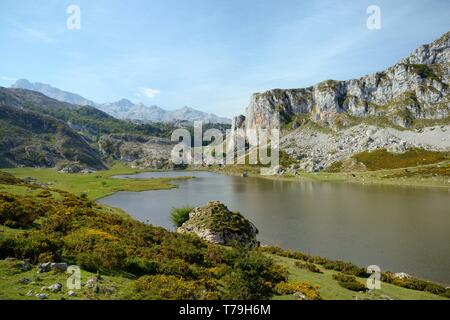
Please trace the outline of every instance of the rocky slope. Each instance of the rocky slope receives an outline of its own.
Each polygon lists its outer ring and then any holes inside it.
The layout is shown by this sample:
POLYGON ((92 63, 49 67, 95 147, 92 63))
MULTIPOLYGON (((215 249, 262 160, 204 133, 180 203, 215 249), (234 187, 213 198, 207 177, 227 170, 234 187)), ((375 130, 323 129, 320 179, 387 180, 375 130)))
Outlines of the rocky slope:
POLYGON ((12 88, 23 89, 39 92, 47 96, 55 99, 59 101, 66 102, 72 104, 83 106, 89 105, 90 106, 96 106, 95 102, 94 102, 74 93, 64 91, 46 84, 38 82, 32 83, 25 79, 18 79, 12 86, 12 88))
MULTIPOLYGON (((151 144, 145 143, 153 137, 166 135, 166 131, 171 132, 172 128, 168 127, 146 124, 137 124, 117 119, 93 107, 76 105, 58 101, 35 91, 0 87, 0 167, 24 166, 41 167, 52 167, 62 161, 75 162, 77 168, 87 167, 97 169, 106 168, 102 160, 111 159, 134 159, 134 154, 140 154, 140 166, 159 167, 158 161, 154 162, 154 155, 160 153, 158 148, 152 149, 151 144), (110 135, 115 135, 117 141, 121 135, 128 135, 141 136, 142 147, 137 139, 132 142, 126 139, 118 143, 129 146, 123 147, 121 153, 113 148, 104 148, 104 141, 108 141, 110 135), (110 155, 104 150, 111 150, 110 155)), ((168 160, 170 153, 165 152, 162 156, 168 160)))
MULTIPOLYGON (((378 127, 373 125, 361 124, 334 132, 319 130, 313 127, 307 127, 299 128, 287 134, 281 138, 280 143, 281 149, 293 158, 297 163, 287 170, 288 173, 295 174, 295 169, 304 170, 310 172, 317 172, 327 168, 335 163, 349 158, 353 155, 366 151, 373 151, 379 149, 385 149, 389 152, 394 153, 403 153, 409 149, 416 148, 431 151, 450 151, 450 126, 436 126, 412 130, 399 130, 394 128, 384 127, 378 127)), ((364 168, 359 168, 357 163, 353 163, 351 168, 358 171, 364 168)))
POLYGON ((256 238, 258 231, 254 225, 237 212, 232 212, 223 204, 217 201, 213 201, 202 207, 195 208, 189 215, 189 219, 176 231, 179 233, 192 233, 196 234, 203 239, 213 243, 225 245, 235 245, 247 247, 255 247, 259 244, 256 238))
POLYGON ((170 160, 171 154, 174 144, 168 139, 156 137, 149 137, 140 135, 124 134, 115 134, 111 135, 105 135, 100 138, 98 143, 100 153, 103 158, 111 160, 119 160, 128 164, 134 168, 172 169, 173 166, 170 160))
POLYGON ((42 167, 52 167, 62 160, 67 160, 81 163, 85 166, 95 169, 104 169, 106 168, 96 150, 80 135, 64 123, 53 118, 32 111, 1 105, 0 110, 0 167, 14 167, 19 166, 42 167))
POLYGON ((362 77, 358 79, 343 81, 329 80, 308 88, 283 90, 277 89, 253 95, 245 114, 233 119, 232 127, 236 129, 241 128, 281 128, 283 135, 280 145, 282 151, 286 151, 297 163, 294 167, 310 171, 319 171, 356 153, 383 148, 393 152, 402 152, 410 148, 421 148, 428 150, 450 151, 449 127, 450 119, 449 81, 450 75, 450 31, 430 44, 422 46, 409 56, 384 71, 362 77))

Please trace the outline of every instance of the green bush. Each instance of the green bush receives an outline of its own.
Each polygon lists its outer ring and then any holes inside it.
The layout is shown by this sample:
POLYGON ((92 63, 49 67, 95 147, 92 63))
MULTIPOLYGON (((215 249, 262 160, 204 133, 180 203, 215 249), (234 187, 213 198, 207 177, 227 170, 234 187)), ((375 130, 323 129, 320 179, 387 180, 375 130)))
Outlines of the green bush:
POLYGON ((307 254, 299 252, 289 250, 285 250, 281 248, 272 246, 270 247, 260 247, 259 249, 260 251, 285 257, 298 260, 320 265, 328 270, 332 270, 355 276, 362 277, 368 277, 369 275, 364 268, 359 267, 349 262, 341 261, 338 260, 336 261, 321 257, 314 256, 307 254))
POLYGON ((337 280, 340 286, 352 291, 358 291, 356 292, 362 291, 366 291, 367 287, 363 284, 358 281, 357 281, 356 277, 339 273, 334 275, 333 274, 333 279, 337 280))
POLYGON ((157 262, 145 259, 138 257, 129 257, 125 259, 125 264, 124 268, 126 271, 136 275, 147 275, 154 274, 157 272, 158 266, 157 262))
POLYGON ((297 261, 295 262, 295 266, 301 269, 306 269, 312 272, 317 273, 322 273, 322 272, 315 264, 307 262, 297 261))
POLYGON ((389 272, 382 274, 382 281, 383 281, 402 287, 415 290, 428 292, 439 295, 445 295, 446 289, 442 285, 429 282, 424 280, 418 279, 411 277, 401 278, 395 277, 395 275, 389 272))
POLYGON ((236 261, 232 272, 226 275, 223 280, 223 285, 226 290, 223 299, 233 299, 258 300, 270 298, 275 293, 274 288, 279 282, 286 281, 288 275, 287 270, 273 262, 273 260, 255 252, 242 252, 240 256, 236 261))
POLYGON ((183 223, 187 221, 189 218, 189 213, 194 209, 191 207, 183 207, 181 208, 174 208, 170 214, 170 218, 174 226, 177 228, 181 227, 183 223))
POLYGON ((0 224, 13 228, 23 228, 30 227, 35 220, 44 215, 51 209, 46 201, 37 201, 32 198, 23 197, 4 193, 0 193, 0 224))
POLYGON ((218 292, 215 290, 216 284, 213 282, 205 280, 197 281, 187 281, 179 277, 163 275, 154 275, 150 276, 144 276, 135 281, 135 291, 137 294, 139 299, 178 300, 193 300, 218 299, 218 292))
POLYGON ((314 287, 306 282, 282 282, 277 285, 275 289, 278 294, 283 295, 290 295, 296 293, 302 293, 306 296, 308 300, 322 300, 319 292, 320 286, 314 287))

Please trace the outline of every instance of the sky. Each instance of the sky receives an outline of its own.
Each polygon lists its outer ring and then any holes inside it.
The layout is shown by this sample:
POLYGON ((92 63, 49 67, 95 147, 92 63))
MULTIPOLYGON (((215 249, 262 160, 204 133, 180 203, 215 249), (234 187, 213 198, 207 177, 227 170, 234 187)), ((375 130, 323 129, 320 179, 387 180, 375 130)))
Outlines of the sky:
POLYGON ((0 0, 0 86, 10 86, 16 79, 25 78, 33 82, 47 83, 64 90, 77 93, 96 102, 110 102, 125 98, 148 105, 156 105, 171 110, 186 106, 228 117, 243 113, 250 100, 251 94, 275 88, 297 88, 306 87, 327 79, 345 80, 382 70, 405 57, 419 46, 434 40, 450 29, 450 0, 391 0, 387 1, 327 0, 304 1, 298 0, 133 0, 124 1, 114 0, 0 0), (380 7, 381 29, 369 29, 366 23, 371 14, 366 11, 371 4, 380 7), (80 8, 80 29, 69 29, 66 22, 72 15, 66 11, 71 4, 80 8))

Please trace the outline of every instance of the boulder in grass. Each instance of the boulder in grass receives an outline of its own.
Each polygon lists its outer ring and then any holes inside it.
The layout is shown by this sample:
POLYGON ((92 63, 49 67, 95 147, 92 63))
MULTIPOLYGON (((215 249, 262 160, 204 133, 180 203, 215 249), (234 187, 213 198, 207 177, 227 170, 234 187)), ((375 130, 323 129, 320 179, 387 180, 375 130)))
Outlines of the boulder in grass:
POLYGON ((189 215, 189 219, 176 231, 179 233, 191 233, 196 234, 201 238, 212 243, 227 245, 246 247, 258 247, 259 243, 256 238, 258 231, 256 227, 239 213, 230 211, 225 205, 217 201, 209 202, 205 207, 198 207, 192 210, 189 215))

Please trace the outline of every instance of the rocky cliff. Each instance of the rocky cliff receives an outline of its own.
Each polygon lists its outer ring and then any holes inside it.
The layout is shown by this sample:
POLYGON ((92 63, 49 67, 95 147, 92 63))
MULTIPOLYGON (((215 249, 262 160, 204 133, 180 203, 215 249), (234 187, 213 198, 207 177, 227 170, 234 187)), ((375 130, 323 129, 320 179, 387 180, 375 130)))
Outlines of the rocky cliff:
POLYGON ((411 127, 415 122, 426 121, 432 122, 447 119, 450 115, 449 89, 450 41, 450 31, 430 44, 422 46, 409 56, 388 69, 356 79, 344 81, 328 80, 308 88, 284 90, 276 89, 261 93, 254 94, 246 111, 246 128, 273 128, 276 115, 280 115, 281 124, 299 126, 305 118, 329 127, 349 126, 357 121, 373 118, 383 119, 388 125, 404 127, 411 127))
POLYGON ((168 139, 156 137, 150 137, 141 135, 125 134, 113 134, 111 135, 105 135, 100 138, 98 144, 100 153, 102 157, 108 160, 119 160, 128 164, 134 168, 170 169, 174 167, 170 160, 171 156, 171 151, 175 144, 168 139))

